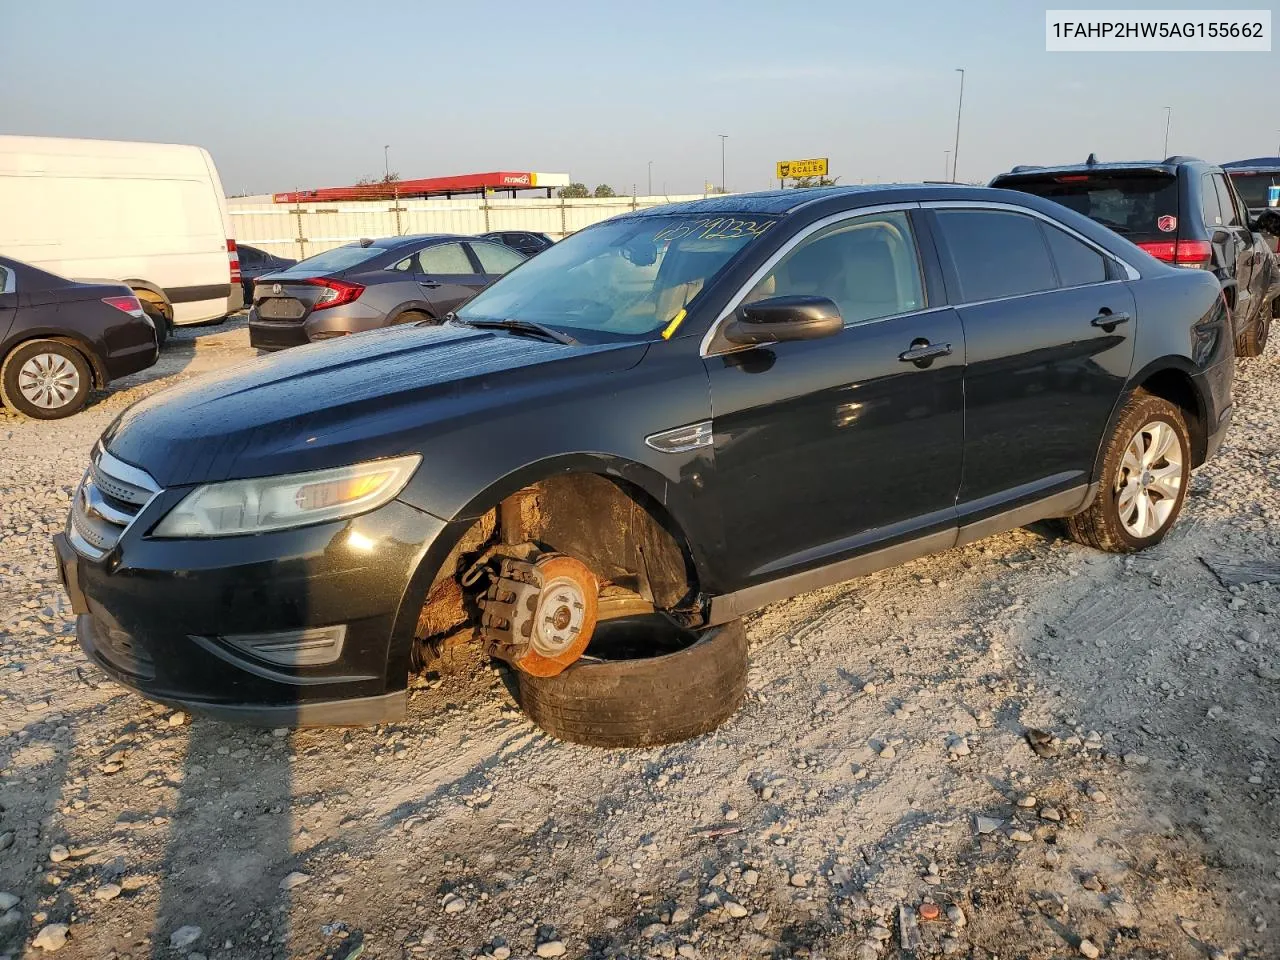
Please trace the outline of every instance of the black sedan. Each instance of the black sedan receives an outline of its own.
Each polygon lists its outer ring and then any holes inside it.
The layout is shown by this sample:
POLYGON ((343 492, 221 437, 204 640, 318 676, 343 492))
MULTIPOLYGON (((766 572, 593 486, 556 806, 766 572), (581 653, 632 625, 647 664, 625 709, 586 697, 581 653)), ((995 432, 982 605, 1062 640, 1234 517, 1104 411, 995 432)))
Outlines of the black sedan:
POLYGON ((447 235, 419 235, 360 240, 317 254, 282 270, 260 276, 255 282, 249 322, 251 344, 259 349, 274 350, 396 324, 438 321, 483 288, 525 260, 524 256, 500 244, 475 238, 447 235))
POLYGON ((72 415, 84 406, 90 390, 153 365, 158 357, 156 329, 131 289, 121 284, 76 282, 0 255, 0 400, 5 407, 34 419, 56 419, 72 415))
MULTIPOLYGON (((589 666, 577 662, 611 608, 650 609, 686 630, 703 631, 779 599, 1052 516, 1077 540, 1112 553, 1141 550, 1162 540, 1182 510, 1192 471, 1216 453, 1229 427, 1234 357, 1222 290, 1212 273, 1171 268, 1090 219, 1028 193, 956 186, 890 185, 733 195, 628 214, 575 233, 474 297, 443 325, 416 324, 263 360, 233 375, 192 382, 129 407, 102 436, 57 548, 86 654, 109 675, 152 698, 263 723, 377 722, 404 713, 410 671, 428 647, 471 640, 513 667, 523 703, 545 705, 552 685, 589 666), (104 520, 90 506, 110 495, 117 510, 104 520)), ((640 710, 659 710, 672 683, 689 694, 682 711, 722 710, 697 691, 713 677, 653 669, 640 710)), ((559 715, 592 719, 589 684, 559 715)))
POLYGON ((257 278, 266 274, 285 269, 297 263, 296 259, 278 256, 249 245, 237 243, 237 252, 245 304, 251 304, 253 296, 253 283, 257 278))

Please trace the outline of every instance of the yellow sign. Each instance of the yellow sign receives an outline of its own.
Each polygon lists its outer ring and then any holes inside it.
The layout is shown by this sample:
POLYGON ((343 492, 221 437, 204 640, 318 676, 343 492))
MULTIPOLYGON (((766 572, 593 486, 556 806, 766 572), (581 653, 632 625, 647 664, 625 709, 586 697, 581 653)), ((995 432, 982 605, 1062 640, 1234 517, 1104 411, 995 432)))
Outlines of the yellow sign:
POLYGON ((777 177, 780 180, 791 178, 824 177, 828 175, 828 158, 823 158, 782 161, 776 163, 777 177))

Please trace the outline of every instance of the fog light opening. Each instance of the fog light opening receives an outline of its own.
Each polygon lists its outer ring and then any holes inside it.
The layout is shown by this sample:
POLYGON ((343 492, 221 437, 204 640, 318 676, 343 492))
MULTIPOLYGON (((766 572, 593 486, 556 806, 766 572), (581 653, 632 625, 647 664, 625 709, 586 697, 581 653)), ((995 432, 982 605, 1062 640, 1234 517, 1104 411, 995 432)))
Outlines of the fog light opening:
POLYGON ((220 638, 227 644, 265 662, 288 667, 316 666, 335 662, 341 655, 345 639, 346 625, 334 626, 248 635, 225 635, 220 638))

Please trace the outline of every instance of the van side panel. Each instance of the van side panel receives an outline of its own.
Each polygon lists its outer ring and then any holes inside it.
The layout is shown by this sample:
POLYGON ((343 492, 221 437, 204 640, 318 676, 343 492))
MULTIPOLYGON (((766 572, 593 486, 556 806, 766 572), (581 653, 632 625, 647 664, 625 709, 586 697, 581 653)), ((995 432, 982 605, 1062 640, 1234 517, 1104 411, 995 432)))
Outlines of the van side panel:
POLYGON ((229 311, 232 292, 226 247, 229 220, 220 183, 208 152, 196 146, 48 138, 0 136, 0 239, 0 252, 73 279, 139 282, 162 290, 172 303, 175 324, 192 323, 223 317, 229 311))

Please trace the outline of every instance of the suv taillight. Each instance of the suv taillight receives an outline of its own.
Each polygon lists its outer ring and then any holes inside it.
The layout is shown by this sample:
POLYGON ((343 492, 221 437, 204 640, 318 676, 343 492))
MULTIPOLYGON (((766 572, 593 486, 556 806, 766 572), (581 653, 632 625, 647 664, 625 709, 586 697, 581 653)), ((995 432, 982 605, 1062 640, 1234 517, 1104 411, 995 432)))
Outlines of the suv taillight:
POLYGON ((312 307, 313 311, 350 303, 358 299, 365 289, 364 285, 348 281, 326 278, 308 278, 300 282, 326 288, 326 290, 312 307))
POLYGON ((1157 259, 1180 267, 1205 269, 1209 268, 1212 257, 1212 246, 1208 241, 1192 240, 1181 240, 1177 241, 1156 241, 1138 242, 1138 246, 1157 259))
POLYGON ((236 243, 234 239, 228 238, 226 242, 230 272, 230 283, 237 284, 241 283, 242 278, 236 243))

